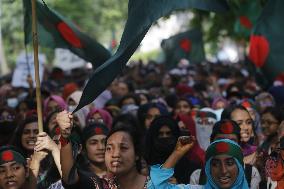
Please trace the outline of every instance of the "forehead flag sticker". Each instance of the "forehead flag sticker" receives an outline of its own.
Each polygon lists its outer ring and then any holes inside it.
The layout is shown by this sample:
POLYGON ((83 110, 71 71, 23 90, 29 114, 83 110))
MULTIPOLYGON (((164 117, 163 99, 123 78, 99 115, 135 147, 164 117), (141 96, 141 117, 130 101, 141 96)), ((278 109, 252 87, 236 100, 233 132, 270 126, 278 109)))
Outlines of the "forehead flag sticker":
POLYGON ((219 153, 224 153, 228 152, 230 147, 229 146, 228 144, 224 142, 222 142, 218 143, 215 147, 215 148, 218 154, 219 153))

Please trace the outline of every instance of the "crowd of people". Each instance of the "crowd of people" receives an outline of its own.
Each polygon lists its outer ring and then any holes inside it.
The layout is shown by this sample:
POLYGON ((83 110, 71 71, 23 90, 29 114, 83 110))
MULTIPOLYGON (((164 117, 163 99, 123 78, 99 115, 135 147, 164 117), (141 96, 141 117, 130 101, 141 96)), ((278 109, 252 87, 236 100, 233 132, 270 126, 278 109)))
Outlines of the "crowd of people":
POLYGON ((172 189, 176 188, 235 189, 284 189, 284 79, 280 76, 269 86, 260 86, 244 63, 228 64, 190 64, 185 60, 181 60, 175 68, 166 69, 164 65, 151 61, 144 65, 142 61, 132 63, 108 88, 89 105, 73 113, 80 100, 83 88, 90 72, 84 68, 66 72, 58 68, 46 71, 41 87, 43 114, 43 132, 39 132, 35 93, 32 80, 27 78, 31 88, 12 87, 10 78, 2 78, 0 89, 0 189, 75 189, 79 188, 90 189, 172 189))

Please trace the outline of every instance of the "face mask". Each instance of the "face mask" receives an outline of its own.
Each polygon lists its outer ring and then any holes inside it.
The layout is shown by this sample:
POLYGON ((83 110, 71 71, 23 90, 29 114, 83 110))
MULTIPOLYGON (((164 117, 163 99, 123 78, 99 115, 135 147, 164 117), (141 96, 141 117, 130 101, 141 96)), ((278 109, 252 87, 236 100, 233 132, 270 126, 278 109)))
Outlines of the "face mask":
POLYGON ((0 122, 0 133, 4 135, 10 134, 14 133, 13 132, 16 127, 16 123, 12 121, 13 122, 9 121, 4 121, 0 122))
POLYGON ((19 103, 17 98, 8 98, 7 101, 7 105, 12 108, 16 108, 16 107, 18 104, 19 103))
POLYGON ((71 112, 73 112, 75 110, 76 106, 70 105, 68 107, 68 111, 71 112))
POLYGON ((177 140, 173 137, 169 137, 165 138, 159 138, 154 141, 154 148, 155 148, 157 153, 160 153, 169 155, 174 150, 176 143, 177 140))
POLYGON ((159 138, 154 141, 154 146, 150 156, 150 163, 151 165, 164 163, 164 162, 172 152, 174 150, 177 139, 173 137, 168 137, 166 138, 159 138))
POLYGON ((25 99, 28 95, 28 92, 22 92, 22 93, 18 95, 19 102, 20 101, 21 101, 25 99))

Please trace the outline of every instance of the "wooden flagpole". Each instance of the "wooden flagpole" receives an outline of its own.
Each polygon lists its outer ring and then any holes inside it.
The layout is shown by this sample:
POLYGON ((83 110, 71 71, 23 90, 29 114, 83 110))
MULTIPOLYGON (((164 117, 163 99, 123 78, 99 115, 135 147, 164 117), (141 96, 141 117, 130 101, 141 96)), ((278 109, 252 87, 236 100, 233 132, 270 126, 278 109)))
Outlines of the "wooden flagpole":
POLYGON ((31 0, 32 2, 32 25, 33 41, 34 59, 35 74, 36 88, 36 98, 37 106, 38 124, 39 132, 43 132, 43 121, 42 110, 41 93, 40 88, 39 69, 38 50, 38 39, 37 28, 37 24, 36 5, 36 0, 31 0))

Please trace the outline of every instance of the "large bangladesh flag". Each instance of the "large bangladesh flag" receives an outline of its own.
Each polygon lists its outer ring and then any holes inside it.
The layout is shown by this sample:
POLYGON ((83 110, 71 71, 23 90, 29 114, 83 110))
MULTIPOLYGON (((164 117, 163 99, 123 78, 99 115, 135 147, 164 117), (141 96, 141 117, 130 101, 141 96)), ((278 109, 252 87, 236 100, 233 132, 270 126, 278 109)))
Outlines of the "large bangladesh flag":
POLYGON ((243 38, 249 39, 250 33, 251 35, 252 30, 256 23, 258 18, 261 14, 262 8, 260 0, 245 0, 231 1, 229 0, 230 9, 234 12, 236 19, 234 26, 234 31, 236 35, 242 38, 243 38))
POLYGON ((114 80, 116 76, 122 72, 125 67, 127 62, 138 47, 141 42, 151 26, 153 22, 157 21, 161 17, 168 15, 175 10, 193 8, 210 11, 228 11, 228 6, 225 0, 129 0, 128 9, 128 17, 121 40, 119 47, 115 54, 107 61, 97 69, 96 69, 85 87, 81 98, 79 104, 75 110, 76 111, 81 108, 90 103, 103 91, 105 90, 110 83, 114 80))
POLYGON ((180 59, 185 58, 183 59, 187 59, 192 63, 199 63, 205 59, 204 46, 203 47, 202 35, 201 31, 197 29, 192 30, 180 33, 162 41, 161 46, 165 54, 166 58, 166 67, 170 69, 176 66, 180 59))
MULTIPOLYGON (((107 60, 110 56, 110 52, 100 44, 96 41, 85 34, 79 30, 77 26, 65 18, 54 10, 48 8, 46 4, 42 4, 40 1, 36 0, 36 8, 37 14, 39 43, 40 45, 52 48, 64 48, 68 49, 80 57, 87 61, 92 63, 94 69, 98 67, 107 60)), ((28 44, 32 39, 32 17, 31 0, 23 0, 23 2, 25 13, 24 21, 25 39, 25 44, 28 44)))
POLYGON ((270 83, 279 75, 284 72, 284 52, 283 54, 284 45, 283 41, 284 37, 284 4, 284 0, 268 0, 255 27, 254 27, 252 35, 250 36, 250 40, 249 57, 256 67, 260 69, 264 76, 270 83))

